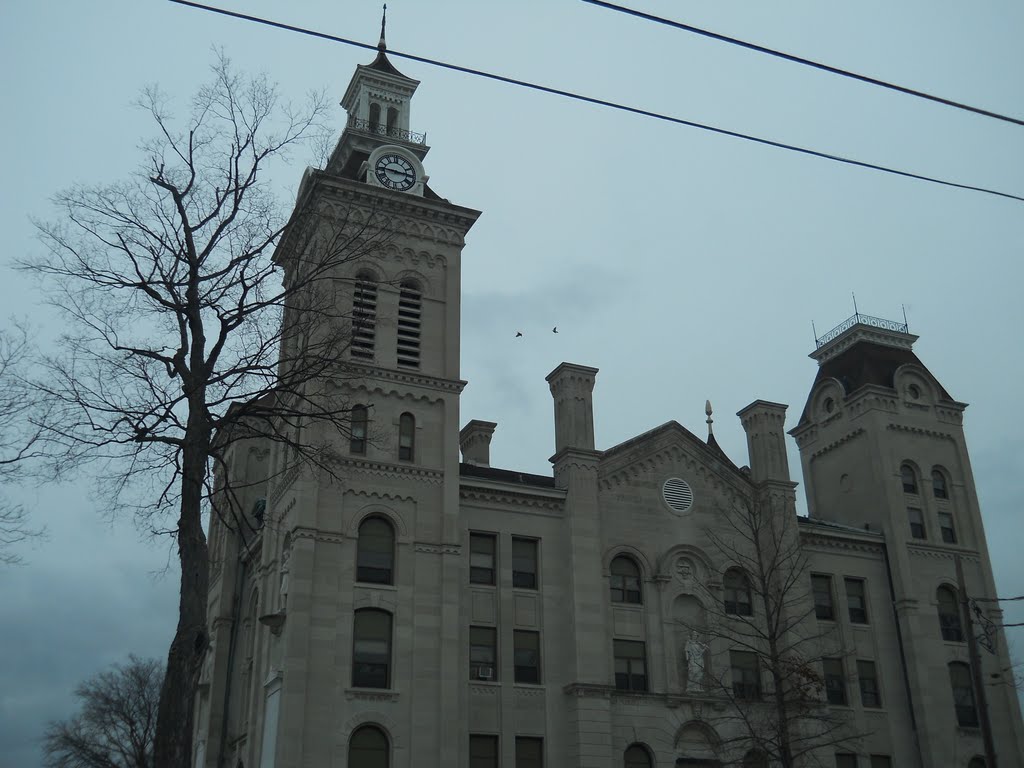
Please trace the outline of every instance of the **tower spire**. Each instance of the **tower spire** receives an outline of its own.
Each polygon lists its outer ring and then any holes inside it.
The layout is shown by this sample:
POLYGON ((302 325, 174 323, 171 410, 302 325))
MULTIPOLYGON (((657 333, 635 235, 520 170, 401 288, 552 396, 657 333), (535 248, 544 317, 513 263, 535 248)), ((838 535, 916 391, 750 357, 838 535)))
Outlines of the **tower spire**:
POLYGON ((380 38, 377 46, 379 51, 386 51, 386 12, 387 6, 384 2, 383 7, 380 38))
POLYGON ((708 426, 708 430, 709 442, 713 437, 713 420, 712 416, 713 412, 712 407, 710 400, 706 400, 706 405, 705 409, 706 417, 706 422, 708 426))

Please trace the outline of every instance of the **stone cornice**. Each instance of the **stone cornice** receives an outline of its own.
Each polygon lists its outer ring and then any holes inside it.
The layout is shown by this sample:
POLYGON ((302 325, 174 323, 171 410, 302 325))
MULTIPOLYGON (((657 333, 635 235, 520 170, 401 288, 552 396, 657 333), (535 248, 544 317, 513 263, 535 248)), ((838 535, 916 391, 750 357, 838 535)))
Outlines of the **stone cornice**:
POLYGON ((333 543, 343 543, 346 537, 341 531, 323 531, 318 529, 306 527, 295 527, 290 532, 293 542, 298 539, 308 539, 333 543))
POLYGON ((894 423, 890 423, 885 426, 887 430, 907 432, 914 434, 922 435, 955 441, 956 437, 952 434, 943 431, 921 427, 894 423))
POLYGON ((803 529, 799 535, 804 546, 844 550, 854 552, 864 552, 882 556, 884 552, 884 541, 874 541, 846 536, 839 532, 834 536, 820 531, 809 532, 803 529))
POLYGON ((415 552, 448 555, 460 555, 462 549, 461 545, 453 543, 434 543, 417 541, 413 543, 415 552))
POLYGON ((970 562, 978 562, 980 558, 979 553, 975 550, 967 549, 958 547, 942 546, 918 543, 907 542, 908 553, 914 556, 921 557, 926 557, 952 560, 958 555, 964 560, 970 562))
MULTIPOLYGON (((461 393, 468 382, 461 380, 454 380, 431 376, 425 374, 357 363, 350 363, 351 368, 356 377, 354 384, 373 381, 382 381, 444 392, 457 395, 461 393)), ((372 387, 366 386, 365 388, 372 391, 372 387)))
POLYGON ((835 439, 824 445, 811 453, 811 458, 816 458, 835 449, 867 432, 864 428, 858 427, 835 439))
POLYGON ((380 702, 393 702, 398 701, 399 695, 398 691, 347 688, 345 691, 346 700, 356 700, 380 702))
POLYGON ((556 513, 562 512, 564 508, 564 491, 562 498, 558 498, 527 493, 465 486, 460 489, 460 498, 468 502, 512 506, 534 510, 544 510, 556 513))
POLYGON ((349 457, 337 457, 337 463, 345 467, 354 474, 362 474, 393 479, 416 479, 426 483, 441 484, 445 475, 441 471, 414 466, 349 457))

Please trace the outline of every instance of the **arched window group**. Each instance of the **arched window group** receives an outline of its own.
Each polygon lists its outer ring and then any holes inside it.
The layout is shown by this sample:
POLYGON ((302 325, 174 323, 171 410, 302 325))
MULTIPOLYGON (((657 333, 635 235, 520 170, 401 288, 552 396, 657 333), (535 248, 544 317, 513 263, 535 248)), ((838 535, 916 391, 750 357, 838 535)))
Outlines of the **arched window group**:
POLYGON ((642 604, 642 595, 640 569, 632 558, 621 555, 614 558, 610 565, 610 599, 614 603, 642 604))
POLYGON ((359 525, 357 547, 356 580, 360 582, 378 584, 394 584, 394 553, 395 539, 394 530, 390 522, 380 516, 372 516, 367 518, 359 525))
MULTIPOLYGON (((938 532, 942 542, 948 544, 958 544, 958 537, 952 511, 949 504, 950 496, 949 477, 941 467, 933 467, 931 474, 931 488, 936 508, 935 512, 938 523, 938 532)), ((911 537, 923 540, 928 538, 928 527, 925 520, 925 507, 920 500, 908 501, 907 511, 911 537)), ((900 467, 902 488, 906 495, 921 496, 916 469, 908 462, 904 462, 900 467)))
POLYGON ((363 725, 353 732, 349 743, 348 764, 349 768, 389 768, 389 746, 386 734, 378 727, 371 725, 363 725))
POLYGON ((723 581, 724 593, 724 610, 726 614, 741 616, 753 616, 753 606, 749 579, 744 571, 739 568, 730 568, 724 575, 723 581))
POLYGON ((937 606, 941 635, 943 640, 951 642, 964 642, 963 624, 961 618, 962 614, 957 591, 951 587, 943 585, 939 587, 936 594, 937 600, 937 606))

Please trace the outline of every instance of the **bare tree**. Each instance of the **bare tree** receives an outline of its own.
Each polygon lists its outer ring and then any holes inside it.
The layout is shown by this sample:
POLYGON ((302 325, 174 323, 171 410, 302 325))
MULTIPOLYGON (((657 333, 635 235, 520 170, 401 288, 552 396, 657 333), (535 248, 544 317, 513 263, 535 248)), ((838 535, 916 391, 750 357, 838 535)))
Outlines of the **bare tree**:
POLYGON ((830 710, 825 701, 824 660, 847 656, 835 635, 818 628, 806 551, 801 545, 796 514, 784 498, 767 496, 721 510, 721 527, 706 532, 717 561, 728 563, 721 595, 702 585, 704 610, 698 618, 680 621, 693 640, 687 650, 690 671, 702 673, 699 686, 727 700, 727 706, 714 718, 726 736, 722 745, 724 753, 739 755, 742 766, 778 765, 788 768, 815 764, 817 756, 854 745, 860 737, 847 718, 830 710))
POLYGON ((30 417, 34 402, 26 385, 25 376, 30 350, 27 330, 15 324, 10 330, 0 330, 0 565, 13 565, 21 562, 21 557, 15 550, 17 545, 43 534, 41 529, 31 527, 26 509, 8 498, 2 492, 24 474, 25 462, 36 457, 38 446, 38 429, 33 427, 30 417))
MULTIPOLYGON (((102 481, 103 502, 116 509, 131 508, 157 526, 155 515, 178 513, 170 532, 175 537, 181 572, 178 626, 169 651, 156 731, 154 766, 179 768, 190 763, 195 690, 208 639, 205 611, 210 567, 201 514, 210 507, 211 475, 235 440, 263 437, 287 446, 279 472, 310 465, 332 471, 333 443, 348 431, 350 406, 337 379, 350 376, 345 353, 352 337, 352 318, 339 309, 339 284, 348 263, 376 251, 389 237, 386 217, 366 202, 308 193, 320 176, 308 169, 293 214, 284 215, 265 178, 268 168, 317 136, 326 108, 322 95, 314 94, 298 109, 284 102, 266 77, 239 77, 222 53, 213 67, 213 80, 193 97, 189 119, 179 129, 165 96, 154 87, 144 91, 139 103, 155 120, 155 137, 141 145, 146 159, 131 179, 107 186, 75 187, 55 197, 62 214, 58 222, 37 224, 47 253, 21 266, 41 277, 49 298, 67 322, 58 353, 47 357, 38 387, 52 405, 43 434, 57 470, 88 465, 102 481)), ((238 505, 218 504, 215 512, 226 515, 238 505)), ((225 521, 229 526, 247 524, 237 517, 225 521)))
POLYGON ((153 743, 162 676, 162 664, 154 659, 140 659, 132 655, 127 664, 119 664, 88 679, 76 688, 75 695, 80 701, 81 711, 69 720, 50 722, 44 737, 43 749, 48 768, 151 768, 153 764, 153 743))

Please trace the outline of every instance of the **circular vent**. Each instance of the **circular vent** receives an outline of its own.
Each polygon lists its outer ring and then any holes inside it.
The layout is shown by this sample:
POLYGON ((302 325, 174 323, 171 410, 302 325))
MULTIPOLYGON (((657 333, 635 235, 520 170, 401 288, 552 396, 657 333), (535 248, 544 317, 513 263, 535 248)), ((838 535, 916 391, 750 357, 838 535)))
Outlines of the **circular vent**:
POLYGON ((663 488, 663 497, 665 502, 670 509, 677 513, 683 513, 689 510, 693 503, 693 493, 690 487, 686 481, 679 478, 671 478, 665 481, 663 488))

